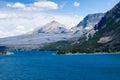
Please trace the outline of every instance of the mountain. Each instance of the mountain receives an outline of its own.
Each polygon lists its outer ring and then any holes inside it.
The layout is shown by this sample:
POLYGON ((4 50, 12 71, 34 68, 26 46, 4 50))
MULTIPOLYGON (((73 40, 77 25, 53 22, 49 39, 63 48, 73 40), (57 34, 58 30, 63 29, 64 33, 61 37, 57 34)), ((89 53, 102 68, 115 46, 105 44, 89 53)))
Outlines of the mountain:
POLYGON ((62 54, 71 52, 74 53, 85 53, 102 52, 119 52, 120 50, 120 1, 116 6, 106 13, 105 15, 100 21, 96 26, 95 24, 94 30, 96 30, 96 33, 86 41, 86 36, 84 35, 79 38, 80 39, 72 40, 70 39, 65 41, 61 41, 54 43, 48 45, 40 49, 45 50, 58 50, 60 54, 62 53, 64 53, 62 54))
MULTIPOLYGON (((17 36, 10 37, 6 38, 1 38, 0 41, 0 46, 4 46, 11 47, 16 49, 18 48, 22 49, 20 48, 27 49, 25 48, 30 49, 37 49, 49 43, 50 43, 62 40, 66 40, 74 37, 77 38, 75 37, 79 37, 85 32, 81 30, 81 27, 77 27, 78 30, 79 28, 79 32, 81 33, 75 33, 70 31, 73 29, 74 31, 73 27, 72 29, 68 30, 67 27, 60 23, 56 21, 53 21, 45 25, 41 26, 37 28, 31 32, 29 32, 26 34, 21 35, 17 36)), ((77 32, 77 30, 75 31, 77 32)))
POLYGON ((83 19, 84 20, 80 22, 76 27, 82 27, 88 29, 92 29, 97 23, 98 25, 98 23, 102 18, 103 16, 104 18, 104 13, 97 13, 93 14, 89 14, 83 19))
POLYGON ((17 36, 9 37, 5 38, 1 38, 0 41, 0 46, 5 46, 9 48, 16 49, 36 49, 40 48, 40 47, 52 42, 60 41, 61 40, 65 40, 76 36, 72 34, 68 34, 66 33, 67 29, 66 26, 65 26, 61 24, 56 21, 53 21, 43 26, 39 27, 33 31, 26 34, 21 35, 17 36))
POLYGON ((56 21, 53 21, 41 27, 39 27, 32 32, 36 34, 45 33, 65 33, 67 31, 67 27, 63 25, 56 21))
MULTIPOLYGON (((24 49, 22 50, 26 49, 24 50, 38 49, 42 47, 47 45, 48 44, 53 43, 58 41, 71 39, 74 40, 73 38, 77 39, 86 32, 85 28, 83 29, 84 24, 83 26, 82 24, 82 27, 78 27, 77 25, 76 27, 69 29, 71 30, 67 29, 67 27, 60 23, 56 21, 53 21, 45 25, 41 26, 37 28, 31 32, 29 32, 26 34, 21 35, 17 36, 10 37, 6 38, 1 38, 0 41, 0 46, 4 46, 10 49, 24 49), (74 31, 76 32, 73 32, 74 31)), ((94 24, 92 27, 94 26, 97 21, 99 21, 101 16, 99 16, 104 14, 100 13, 100 14, 96 13, 98 14, 89 15, 87 16, 92 16, 94 17, 89 17, 89 18, 86 24, 94 24), (90 19, 91 18, 93 19, 90 19)), ((85 21, 87 20, 83 20, 81 23, 83 22, 86 23, 83 21, 85 21)), ((87 25, 86 27, 88 27, 87 25)), ((88 29, 87 31, 89 31, 88 29)))
POLYGON ((103 18, 104 14, 105 13, 97 13, 93 14, 89 14, 81 21, 80 22, 80 23, 76 25, 76 26, 71 28, 71 31, 75 33, 81 33, 83 30, 83 32, 91 30, 96 24, 98 24, 99 21, 103 18))
POLYGON ((96 41, 92 42, 100 45, 96 46, 95 46, 97 51, 104 51, 104 52, 108 51, 117 52, 115 51, 120 51, 120 1, 116 6, 106 13, 106 14, 99 23, 99 24, 94 27, 95 30, 98 30, 94 36, 91 40, 91 43, 93 39, 94 40, 96 41))

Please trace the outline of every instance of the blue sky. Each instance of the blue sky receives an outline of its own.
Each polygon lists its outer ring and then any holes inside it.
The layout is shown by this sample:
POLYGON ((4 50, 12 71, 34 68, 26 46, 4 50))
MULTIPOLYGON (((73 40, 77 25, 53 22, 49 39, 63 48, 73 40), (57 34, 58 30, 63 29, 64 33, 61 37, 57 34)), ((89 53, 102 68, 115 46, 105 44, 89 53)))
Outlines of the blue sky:
POLYGON ((103 12, 103 13, 107 11, 113 7, 113 6, 119 2, 119 0, 52 0, 59 4, 63 4, 61 3, 65 4, 64 3, 66 4, 63 9, 62 8, 59 12, 58 10, 58 13, 61 12, 68 15, 70 14, 71 15, 76 14, 82 16, 86 16, 87 14, 98 13, 103 12), (78 7, 74 7, 73 4, 75 2, 79 2, 80 4, 80 6, 78 7))
MULTIPOLYGON (((53 1, 54 2, 60 6, 64 5, 62 6, 65 6, 61 9, 60 9, 53 11, 49 11, 48 13, 58 14, 71 15, 75 15, 86 16, 88 14, 97 13, 101 12, 105 12, 112 8, 113 6, 119 2, 119 0, 50 0, 48 1, 53 1), (80 3, 80 6, 78 7, 73 6, 73 3, 76 2, 80 3)), ((2 0, 10 3, 20 2, 25 4, 29 4, 34 2, 37 1, 44 1, 42 0, 2 0)))
POLYGON ((34 29, 43 25, 53 20, 55 20, 63 24, 69 28, 73 27, 79 23, 87 14, 100 13, 104 13, 109 10, 113 7, 120 1, 118 0, 0 0, 0 35, 1 33, 0 37, 4 37, 17 35, 21 34, 34 30, 34 29))

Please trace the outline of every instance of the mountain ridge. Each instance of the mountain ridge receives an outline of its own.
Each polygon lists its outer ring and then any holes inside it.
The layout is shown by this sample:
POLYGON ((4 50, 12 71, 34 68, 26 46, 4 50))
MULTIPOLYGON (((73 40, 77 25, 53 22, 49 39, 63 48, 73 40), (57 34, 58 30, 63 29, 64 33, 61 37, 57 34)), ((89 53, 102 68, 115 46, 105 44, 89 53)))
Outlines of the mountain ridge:
POLYGON ((76 33, 81 33, 81 31, 85 32, 90 30, 94 28, 93 27, 97 24, 98 24, 98 23, 102 18, 103 16, 104 18, 104 13, 95 13, 93 14, 89 14, 85 17, 83 17, 85 18, 81 21, 75 26, 71 28, 71 32, 76 33))
MULTIPOLYGON (((0 45, 2 46, 11 47, 15 49, 38 49, 42 47, 47 45, 47 44, 55 42, 60 41, 71 39, 74 40, 79 38, 77 37, 79 37, 85 33, 86 31, 85 29, 81 30, 80 28, 82 27, 77 27, 79 28, 79 32, 76 31, 78 30, 75 31, 76 33, 70 31, 62 24, 56 21, 53 21, 49 23, 44 25, 37 28, 33 31, 26 34, 21 35, 17 36, 16 36, 5 38, 0 39, 0 45), (76 39, 73 39, 74 38, 76 39)), ((94 20, 94 18, 97 19, 96 17, 92 17, 93 19, 91 20, 94 20)), ((98 14, 93 14, 93 16, 99 14, 97 13, 98 14)), ((99 19, 98 20, 99 22, 99 19)))

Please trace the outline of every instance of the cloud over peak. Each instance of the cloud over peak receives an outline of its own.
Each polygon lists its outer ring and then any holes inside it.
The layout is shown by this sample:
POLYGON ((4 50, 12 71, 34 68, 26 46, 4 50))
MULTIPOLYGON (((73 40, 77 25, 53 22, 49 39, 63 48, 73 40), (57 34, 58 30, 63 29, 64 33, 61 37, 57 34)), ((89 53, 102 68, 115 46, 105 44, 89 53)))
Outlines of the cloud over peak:
POLYGON ((6 6, 12 8, 23 8, 27 7, 23 4, 19 2, 17 2, 13 4, 8 3, 6 6))

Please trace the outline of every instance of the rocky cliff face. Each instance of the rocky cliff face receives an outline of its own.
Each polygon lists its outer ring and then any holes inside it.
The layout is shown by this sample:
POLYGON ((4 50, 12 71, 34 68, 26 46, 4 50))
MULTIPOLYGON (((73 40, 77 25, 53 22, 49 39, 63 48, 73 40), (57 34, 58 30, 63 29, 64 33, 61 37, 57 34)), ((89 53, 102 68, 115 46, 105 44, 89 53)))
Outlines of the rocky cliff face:
POLYGON ((84 20, 80 22, 76 27, 82 27, 86 29, 92 29, 97 23, 98 25, 98 23, 102 18, 104 15, 104 13, 97 13, 95 14, 89 14, 83 19, 84 20))
MULTIPOLYGON (((95 25, 98 24, 99 21, 103 18, 104 14, 105 13, 97 13, 95 14, 89 14, 81 21, 80 22, 80 23, 76 25, 76 26, 71 28, 70 31, 71 32, 75 34, 78 34, 83 35, 83 34, 88 32, 92 29, 93 29, 95 25)), ((95 32, 93 30, 89 33, 92 34, 95 32)))

